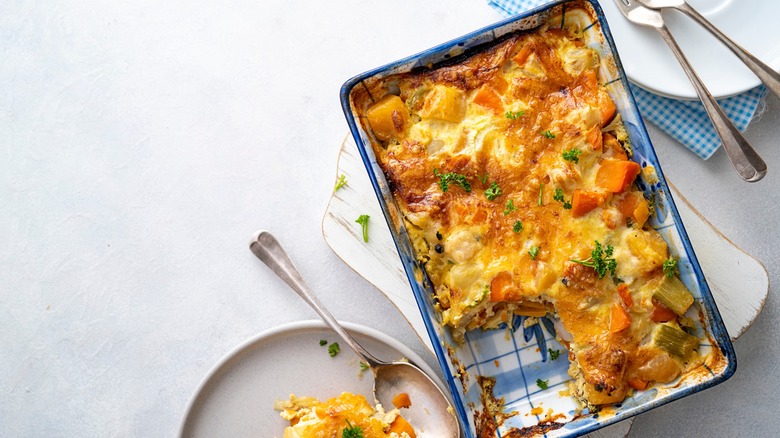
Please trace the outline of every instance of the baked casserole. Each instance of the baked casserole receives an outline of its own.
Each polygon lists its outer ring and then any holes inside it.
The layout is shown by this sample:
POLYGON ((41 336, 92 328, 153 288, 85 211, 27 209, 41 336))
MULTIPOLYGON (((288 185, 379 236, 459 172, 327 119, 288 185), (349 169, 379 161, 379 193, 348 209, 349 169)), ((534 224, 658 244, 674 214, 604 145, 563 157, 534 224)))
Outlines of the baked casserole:
POLYGON ((655 179, 653 167, 634 162, 628 134, 600 75, 599 52, 583 43, 581 28, 551 28, 546 25, 532 31, 511 32, 477 51, 434 66, 423 66, 408 72, 367 78, 350 91, 350 105, 369 140, 378 164, 384 173, 419 262, 433 286, 436 311, 456 342, 462 342, 467 331, 495 329, 509 324, 516 315, 532 318, 551 316, 559 323, 558 338, 568 347, 573 396, 589 407, 620 402, 634 390, 643 390, 655 382, 669 382, 714 358, 698 353, 700 342, 695 326, 694 297, 680 280, 666 241, 646 223, 654 210, 653 203, 634 183, 640 173, 647 182, 655 179))

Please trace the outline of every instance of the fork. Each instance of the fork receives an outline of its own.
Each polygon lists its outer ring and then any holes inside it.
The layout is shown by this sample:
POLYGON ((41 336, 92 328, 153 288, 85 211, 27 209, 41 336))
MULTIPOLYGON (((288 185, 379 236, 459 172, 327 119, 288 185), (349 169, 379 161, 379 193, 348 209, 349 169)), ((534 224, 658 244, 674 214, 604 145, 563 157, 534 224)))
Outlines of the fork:
POLYGON ((727 155, 739 176, 747 182, 755 182, 760 180, 766 175, 767 167, 763 160, 725 114, 715 99, 695 72, 671 33, 666 26, 660 12, 642 6, 635 0, 614 0, 618 8, 628 20, 636 24, 651 27, 657 31, 672 50, 695 89, 713 125, 721 140, 727 155))
POLYGON ((637 3, 651 9, 658 10, 669 8, 675 9, 687 15, 711 33, 737 56, 777 97, 780 97, 780 73, 776 72, 769 66, 757 58, 724 34, 708 20, 691 6, 684 0, 636 0, 637 3))

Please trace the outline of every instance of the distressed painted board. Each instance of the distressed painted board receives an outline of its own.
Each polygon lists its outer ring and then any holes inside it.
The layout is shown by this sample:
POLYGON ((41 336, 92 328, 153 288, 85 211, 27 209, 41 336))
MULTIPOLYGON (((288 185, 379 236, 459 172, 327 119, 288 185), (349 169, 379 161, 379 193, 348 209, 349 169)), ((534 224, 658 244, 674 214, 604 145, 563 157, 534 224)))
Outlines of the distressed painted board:
MULTIPOLYGON (((418 308, 367 174, 352 137, 348 135, 341 147, 335 178, 343 174, 348 183, 332 195, 323 219, 322 230, 325 241, 344 262, 384 293, 403 315, 429 350, 433 349, 418 308), (368 214, 371 218, 368 243, 363 243, 361 226, 354 221, 360 214, 368 214)), ((699 214, 672 185, 673 196, 689 237, 728 331, 733 339, 739 337, 753 322, 763 307, 769 288, 768 273, 761 263, 732 243, 699 214)), ((587 435, 593 438, 626 437, 633 421, 628 419, 587 435)))

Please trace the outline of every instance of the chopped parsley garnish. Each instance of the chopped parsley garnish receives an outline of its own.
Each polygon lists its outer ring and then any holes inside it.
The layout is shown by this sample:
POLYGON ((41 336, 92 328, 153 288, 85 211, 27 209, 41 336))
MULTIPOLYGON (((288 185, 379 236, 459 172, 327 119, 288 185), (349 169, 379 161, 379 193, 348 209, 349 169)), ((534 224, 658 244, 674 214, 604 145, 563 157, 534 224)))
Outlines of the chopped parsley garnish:
POLYGON ((549 139, 553 139, 556 137, 550 130, 546 130, 541 132, 540 133, 540 134, 549 139))
POLYGON ((361 371, 365 371, 370 369, 370 366, 366 363, 362 361, 359 363, 360 369, 361 371))
POLYGON ((617 265, 616 261, 613 257, 612 259, 613 249, 612 245, 607 245, 606 250, 602 250, 602 245, 597 241, 595 241, 595 248, 591 253, 591 257, 583 261, 577 260, 570 260, 573 262, 593 268, 598 275, 598 279, 602 279, 606 274, 608 270, 614 278, 616 276, 615 272, 617 265))
POLYGON ((557 360, 560 355, 560 350, 553 350, 550 348, 548 348, 548 350, 551 360, 557 360))
POLYGON ((524 111, 520 110, 515 112, 509 111, 505 113, 506 118, 513 120, 515 120, 520 117, 524 115, 524 111))
POLYGON ((671 278, 675 276, 678 271, 678 261, 672 257, 663 262, 663 271, 667 278, 671 278))
POLYGON ((507 215, 511 213, 516 210, 517 210, 517 207, 514 205, 513 200, 510 199, 506 204, 505 209, 503 213, 505 215, 507 215))
POLYGON ((482 183, 483 185, 487 185, 488 177, 489 179, 489 174, 486 173, 484 176, 478 176, 478 178, 482 183))
POLYGON ((544 183, 541 183, 539 188, 538 205, 539 206, 543 206, 543 195, 544 183))
POLYGON ((514 223, 513 227, 513 231, 516 233, 518 233, 523 229, 523 225, 521 221, 519 220, 518 220, 514 223))
POLYGON ((564 199, 563 190, 560 188, 556 188, 555 191, 553 198, 556 201, 564 201, 564 199))
POLYGON ((348 183, 344 174, 341 174, 339 177, 338 181, 336 183, 334 188, 334 192, 345 186, 348 183))
POLYGON ((556 188, 553 198, 556 201, 562 202, 563 204, 563 208, 566 209, 571 209, 572 205, 570 201, 565 200, 562 189, 560 188, 556 188))
POLYGON ((500 188, 497 183, 497 182, 494 181, 490 186, 489 188, 484 191, 484 193, 488 200, 493 201, 494 199, 502 194, 502 192, 500 188))
POLYGON ((342 431, 342 438, 365 438, 362 428, 358 426, 354 426, 346 419, 347 425, 342 431))
POLYGON ((459 185, 467 192, 471 192, 471 185, 467 179, 466 176, 455 172, 451 172, 444 174, 439 174, 438 169, 434 169, 434 175, 439 178, 439 186, 443 192, 447 192, 449 188, 449 184, 454 184, 459 185))
POLYGON ((327 340, 323 339, 322 338, 319 342, 320 347, 321 346, 325 346, 327 344, 327 340))
POLYGON ((539 388, 543 390, 544 390, 548 389, 549 385, 548 386, 549 380, 545 380, 537 379, 536 383, 539 388))
POLYGON ((563 159, 567 161, 572 161, 570 162, 578 163, 579 161, 579 156, 582 152, 581 150, 576 148, 571 149, 563 152, 562 155, 563 159))
POLYGON ((540 250, 539 246, 533 245, 528 252, 532 260, 536 260, 540 250))
POLYGON ((335 357, 340 351, 339 343, 335 342, 328 346, 328 352, 331 357, 335 357))
POLYGON ((362 228, 362 234, 364 242, 368 242, 369 241, 368 232, 368 223, 370 216, 368 215, 363 214, 358 217, 355 222, 361 224, 362 228))

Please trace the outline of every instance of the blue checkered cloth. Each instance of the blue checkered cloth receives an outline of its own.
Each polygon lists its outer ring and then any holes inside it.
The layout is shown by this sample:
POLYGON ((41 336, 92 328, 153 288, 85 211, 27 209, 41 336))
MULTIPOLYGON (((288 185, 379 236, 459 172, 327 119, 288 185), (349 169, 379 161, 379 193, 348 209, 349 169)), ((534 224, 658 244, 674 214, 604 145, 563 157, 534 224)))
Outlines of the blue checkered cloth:
MULTIPOLYGON (((710 121, 702 104, 698 101, 684 101, 658 96, 633 84, 629 85, 643 118, 654 124, 704 159, 711 157, 721 144, 716 132, 710 121)), ((740 131, 744 131, 754 117, 766 94, 765 87, 759 86, 744 93, 718 101, 726 114, 740 131)), ((549 0, 487 0, 490 5, 506 16, 514 15, 549 2, 549 0)))

